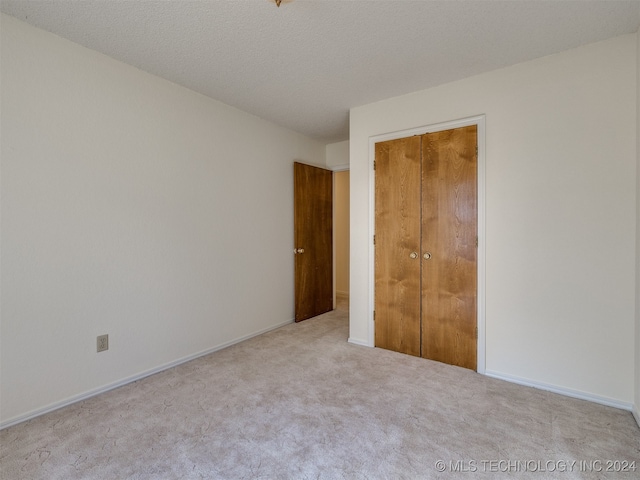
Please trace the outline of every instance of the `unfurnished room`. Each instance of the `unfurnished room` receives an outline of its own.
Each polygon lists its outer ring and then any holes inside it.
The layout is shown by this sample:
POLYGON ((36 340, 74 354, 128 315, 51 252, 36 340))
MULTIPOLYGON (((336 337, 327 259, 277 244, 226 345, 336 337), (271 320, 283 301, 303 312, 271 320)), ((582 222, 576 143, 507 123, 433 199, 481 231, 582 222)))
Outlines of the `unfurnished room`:
POLYGON ((637 479, 640 471, 640 0, 0 0, 0 479, 66 479, 453 479, 458 478, 637 479))

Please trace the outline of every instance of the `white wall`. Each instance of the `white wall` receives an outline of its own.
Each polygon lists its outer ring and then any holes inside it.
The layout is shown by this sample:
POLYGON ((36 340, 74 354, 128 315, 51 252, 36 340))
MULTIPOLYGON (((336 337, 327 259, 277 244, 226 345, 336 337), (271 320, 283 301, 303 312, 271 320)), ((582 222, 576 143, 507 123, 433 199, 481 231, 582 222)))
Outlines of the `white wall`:
POLYGON ((335 289, 336 293, 349 294, 349 175, 348 171, 349 165, 349 140, 326 145, 326 167, 336 171, 334 175, 334 252, 335 289))
POLYGON ((2 14, 1 89, 1 235, 1 421, 6 424, 140 374, 290 321, 293 317, 293 160, 324 165, 326 146, 30 26, 2 14), (110 350, 96 354, 96 335, 110 335, 110 350))
POLYGON ((334 173, 334 183, 335 191, 334 212, 335 268, 336 283, 335 288, 337 294, 349 295, 349 191, 349 171, 339 171, 334 173))
POLYGON ((352 109, 350 128, 351 204, 351 266, 350 341, 368 344, 370 336, 370 250, 372 246, 369 222, 372 207, 370 196, 372 169, 369 160, 369 137, 486 113, 486 373, 630 408, 634 398, 634 327, 636 228, 636 36, 627 35, 438 87, 352 109))
POLYGON ((348 169, 349 163, 349 140, 341 142, 326 145, 326 162, 327 168, 338 170, 348 169))
MULTIPOLYGON (((640 291, 640 192, 640 29, 636 35, 637 39, 636 52, 637 78, 637 93, 636 102, 637 106, 636 129, 637 149, 636 147, 637 163, 636 176, 637 176, 636 199, 636 304, 635 345, 635 400, 634 415, 639 426, 640 426, 640 291)), ((640 14, 640 5, 639 7, 639 16, 640 14)))

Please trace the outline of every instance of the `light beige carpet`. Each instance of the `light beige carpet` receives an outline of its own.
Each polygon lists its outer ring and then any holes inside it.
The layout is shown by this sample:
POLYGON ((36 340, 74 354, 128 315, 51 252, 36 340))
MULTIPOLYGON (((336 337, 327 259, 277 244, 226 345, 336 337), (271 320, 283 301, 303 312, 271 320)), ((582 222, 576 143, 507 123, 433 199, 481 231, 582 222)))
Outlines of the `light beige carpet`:
POLYGON ((0 432, 1 479, 425 479, 432 478, 640 479, 640 431, 631 413, 485 377, 470 371, 392 352, 347 344, 348 326, 347 311, 343 308, 300 324, 292 324, 237 345, 0 432), (621 472, 623 462, 635 462, 636 471, 621 472))

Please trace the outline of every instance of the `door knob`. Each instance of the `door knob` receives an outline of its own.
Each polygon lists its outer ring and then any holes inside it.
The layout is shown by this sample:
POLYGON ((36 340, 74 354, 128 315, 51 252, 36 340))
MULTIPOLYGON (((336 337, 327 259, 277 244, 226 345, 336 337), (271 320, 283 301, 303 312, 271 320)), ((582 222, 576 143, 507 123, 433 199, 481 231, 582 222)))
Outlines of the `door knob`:
POLYGON ((297 249, 295 253, 302 254, 304 253, 304 249, 302 248, 298 248, 300 249, 297 249))
POLYGON ((416 259, 418 257, 418 253, 417 252, 413 252, 409 255, 411 259, 416 259))
POLYGON ((423 258, 426 260, 430 259, 431 257, 431 253, 427 252, 423 254, 423 258))

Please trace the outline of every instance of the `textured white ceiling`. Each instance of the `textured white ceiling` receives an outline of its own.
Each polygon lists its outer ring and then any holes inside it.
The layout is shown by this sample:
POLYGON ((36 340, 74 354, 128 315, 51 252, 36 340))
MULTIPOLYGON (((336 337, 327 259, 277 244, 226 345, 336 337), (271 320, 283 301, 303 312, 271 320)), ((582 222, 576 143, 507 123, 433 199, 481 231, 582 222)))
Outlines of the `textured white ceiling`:
POLYGON ((637 30, 640 22, 640 1, 574 1, 433 1, 297 0, 278 7, 266 0, 1 0, 0 9, 5 13, 198 92, 327 143, 348 139, 348 113, 350 108, 441 84, 637 30))

